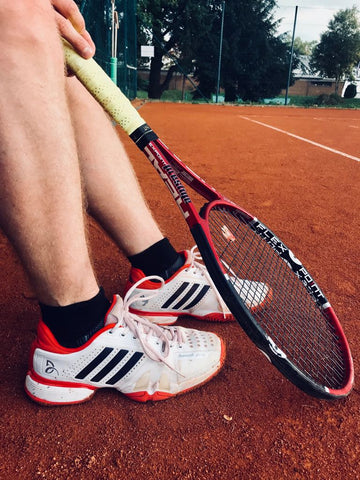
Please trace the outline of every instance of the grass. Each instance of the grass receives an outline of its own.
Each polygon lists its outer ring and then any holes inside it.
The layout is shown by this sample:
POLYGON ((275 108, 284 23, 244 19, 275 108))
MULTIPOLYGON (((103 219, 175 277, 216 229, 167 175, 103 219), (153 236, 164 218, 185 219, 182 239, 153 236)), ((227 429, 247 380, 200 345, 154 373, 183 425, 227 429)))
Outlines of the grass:
MULTIPOLYGON (((288 100, 288 104, 292 106, 310 107, 335 108, 360 109, 360 99, 346 99, 332 95, 321 95, 319 96, 289 96, 288 100)), ((182 100, 182 92, 178 90, 166 90, 163 94, 160 100, 167 102, 181 102, 181 101, 193 103, 203 103, 205 100, 193 100, 190 92, 185 92, 185 96, 182 100)), ((147 92, 139 89, 137 93, 137 98, 142 99, 147 99, 148 97, 147 92)), ((263 105, 264 101, 254 102, 245 102, 239 101, 238 103, 248 105, 263 105)), ((276 105, 279 103, 275 101, 266 104, 270 105, 276 105)), ((208 103, 211 103, 210 99, 208 103)), ((280 96, 276 98, 281 98, 280 96)))
POLYGON ((339 97, 335 98, 331 96, 325 95, 327 96, 322 95, 318 96, 295 96, 289 97, 290 101, 290 105, 300 106, 305 107, 317 107, 344 108, 360 109, 360 99, 347 99, 339 97))
MULTIPOLYGON (((187 91, 184 94, 184 100, 182 97, 182 92, 179 90, 166 90, 161 97, 160 101, 176 102, 180 102, 182 101, 187 102, 191 102, 193 101, 191 93, 187 91)), ((147 92, 142 90, 138 90, 137 94, 137 98, 143 99, 147 99, 149 97, 148 96, 147 92)))

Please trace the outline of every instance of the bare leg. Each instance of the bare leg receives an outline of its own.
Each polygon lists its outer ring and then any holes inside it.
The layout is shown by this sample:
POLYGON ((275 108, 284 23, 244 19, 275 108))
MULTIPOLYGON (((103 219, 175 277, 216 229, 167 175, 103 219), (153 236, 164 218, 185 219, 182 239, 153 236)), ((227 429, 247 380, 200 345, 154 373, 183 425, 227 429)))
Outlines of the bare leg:
POLYGON ((115 130, 103 110, 74 76, 68 79, 68 93, 73 122, 75 129, 81 166, 90 212, 108 232, 126 255, 133 255, 142 251, 163 238, 163 236, 153 218, 144 200, 128 157, 115 130))
POLYGON ((80 177, 75 143, 66 101, 62 51, 50 2, 39 0, 29 2, 17 0, 16 2, 1 1, 0 38, 0 136, 1 140, 0 161, 0 225, 12 242, 21 258, 40 301, 50 305, 64 305, 89 299, 99 291, 89 258, 84 230, 80 177))

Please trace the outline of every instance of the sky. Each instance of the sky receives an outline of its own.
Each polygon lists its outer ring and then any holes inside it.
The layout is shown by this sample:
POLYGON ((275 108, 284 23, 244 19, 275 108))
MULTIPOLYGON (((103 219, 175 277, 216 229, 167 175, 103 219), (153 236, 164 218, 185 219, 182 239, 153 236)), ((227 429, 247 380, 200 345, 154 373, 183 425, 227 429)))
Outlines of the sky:
POLYGON ((278 31, 280 33, 289 32, 292 36, 295 13, 295 6, 298 5, 298 10, 295 36, 300 38, 304 41, 310 41, 314 40, 319 41, 321 33, 327 30, 328 23, 339 10, 357 6, 360 11, 360 0, 277 0, 278 7, 275 10, 275 19, 283 18, 278 31))

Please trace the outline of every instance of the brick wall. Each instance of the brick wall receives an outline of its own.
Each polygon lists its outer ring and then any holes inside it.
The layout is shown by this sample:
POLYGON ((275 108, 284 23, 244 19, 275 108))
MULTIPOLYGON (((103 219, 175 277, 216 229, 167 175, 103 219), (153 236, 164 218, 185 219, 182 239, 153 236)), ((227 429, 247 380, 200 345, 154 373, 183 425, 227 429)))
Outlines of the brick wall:
MULTIPOLYGON (((172 77, 169 87, 169 90, 178 90, 182 91, 183 87, 185 91, 193 90, 194 88, 189 80, 182 74, 178 72, 175 72, 172 77)), ((138 70, 138 78, 145 80, 149 80, 149 70, 138 70)), ((166 71, 161 71, 161 81, 165 80, 167 73, 166 71)))
MULTIPOLYGON (((295 84, 289 87, 289 95, 298 96, 317 96, 321 94, 328 94, 335 93, 335 82, 330 80, 298 79, 295 84)), ((182 74, 177 72, 173 76, 169 86, 169 90, 181 90, 190 91, 194 89, 191 83, 182 74)), ((138 77, 144 80, 148 80, 149 76, 149 70, 138 70, 138 77)), ((340 82, 338 94, 341 94, 344 83, 340 82)), ((161 71, 162 81, 165 79, 167 71, 161 71)), ((281 95, 285 95, 286 91, 285 89, 281 91, 281 95)))
MULTIPOLYGON (((289 95, 298 96, 317 96, 321 94, 330 94, 335 93, 335 82, 330 80, 319 80, 301 79, 295 80, 295 84, 289 87, 289 95)), ((338 93, 341 94, 343 86, 343 82, 340 82, 338 93)), ((285 95, 286 91, 285 89, 280 93, 285 95)))

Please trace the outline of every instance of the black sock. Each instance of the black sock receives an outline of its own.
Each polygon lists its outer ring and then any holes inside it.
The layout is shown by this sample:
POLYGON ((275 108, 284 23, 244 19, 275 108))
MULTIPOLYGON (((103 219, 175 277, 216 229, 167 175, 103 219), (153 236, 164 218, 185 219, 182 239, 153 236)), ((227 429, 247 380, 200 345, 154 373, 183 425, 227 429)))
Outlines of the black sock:
POLYGON ((130 256, 128 258, 133 267, 137 268, 143 271, 146 276, 153 275, 158 275, 166 280, 172 276, 184 263, 183 256, 175 250, 167 238, 164 238, 150 247, 136 255, 130 256))
POLYGON ((90 300, 77 303, 66 306, 50 306, 39 303, 43 321, 49 328, 62 347, 73 348, 79 347, 85 343, 99 330, 104 326, 105 315, 110 307, 110 302, 106 297, 103 288, 100 287, 99 293, 90 300))

